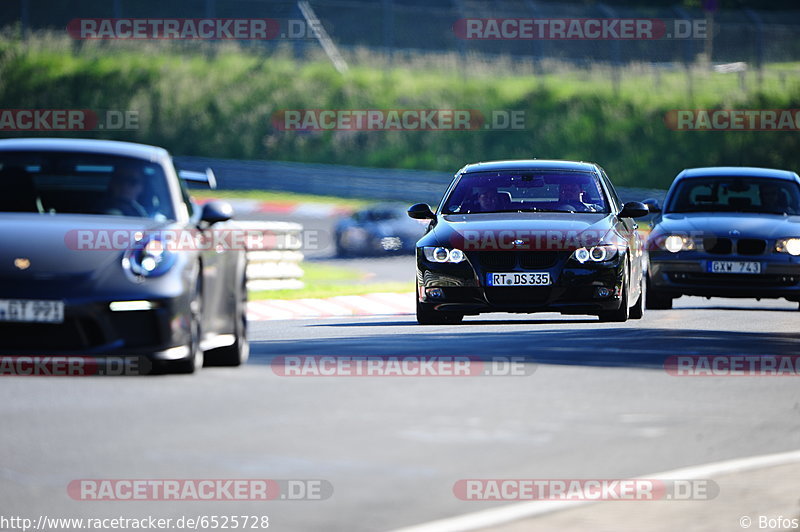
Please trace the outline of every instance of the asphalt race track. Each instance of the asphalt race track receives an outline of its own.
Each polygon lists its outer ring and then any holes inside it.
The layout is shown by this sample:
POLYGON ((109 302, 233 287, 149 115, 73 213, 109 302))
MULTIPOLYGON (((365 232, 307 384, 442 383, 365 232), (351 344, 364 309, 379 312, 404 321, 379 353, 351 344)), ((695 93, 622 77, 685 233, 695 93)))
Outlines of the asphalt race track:
POLYGON ((624 478, 709 462, 800 448, 800 431, 795 423, 800 407, 795 377, 676 377, 664 371, 664 360, 671 355, 798 354, 797 305, 783 301, 680 299, 673 311, 649 311, 642 320, 610 325, 589 317, 491 315, 467 318, 463 326, 417 326, 411 316, 260 322, 251 323, 251 362, 242 368, 206 368, 195 376, 120 377, 99 378, 9 377, 2 379, 0 444, 6 457, 0 470, 0 502, 16 515, 31 517, 196 517, 204 515, 269 515, 270 530, 389 530, 508 503, 461 501, 453 495, 454 483, 467 478, 624 478), (217 501, 75 501, 66 488, 76 479, 253 479, 321 479, 331 484, 334 493, 325 500, 217 501), (468 355, 486 359, 498 356, 524 356, 528 376, 422 377, 285 377, 270 364, 279 355, 468 355))

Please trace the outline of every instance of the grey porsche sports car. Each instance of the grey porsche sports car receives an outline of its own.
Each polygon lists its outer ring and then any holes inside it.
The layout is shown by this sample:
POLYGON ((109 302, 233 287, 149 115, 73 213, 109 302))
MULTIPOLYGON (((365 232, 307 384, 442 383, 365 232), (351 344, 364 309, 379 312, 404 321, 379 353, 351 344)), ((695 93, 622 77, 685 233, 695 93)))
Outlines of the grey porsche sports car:
POLYGON ((683 295, 742 298, 785 298, 791 301, 800 301, 800 178, 795 172, 762 168, 738 167, 709 167, 684 170, 676 177, 665 198, 663 208, 654 200, 645 201, 656 215, 648 242, 649 264, 647 282, 646 308, 670 309, 674 299, 683 295))
POLYGON ((89 357, 120 356, 143 357, 158 369, 189 373, 204 364, 238 365, 246 361, 249 353, 246 335, 246 255, 244 249, 221 245, 216 233, 235 230, 230 204, 213 201, 199 208, 188 195, 185 180, 203 181, 214 186, 213 173, 176 172, 170 155, 162 148, 132 143, 95 140, 41 139, 0 140, 0 335, 3 339, 0 351, 3 355, 59 355, 89 357))

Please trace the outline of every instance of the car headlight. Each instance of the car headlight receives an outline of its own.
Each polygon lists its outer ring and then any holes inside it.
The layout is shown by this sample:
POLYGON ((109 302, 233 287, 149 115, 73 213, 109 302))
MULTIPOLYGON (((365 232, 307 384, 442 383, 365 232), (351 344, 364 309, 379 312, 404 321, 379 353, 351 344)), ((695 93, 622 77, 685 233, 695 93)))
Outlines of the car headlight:
POLYGON ((777 241, 776 244, 776 251, 789 254, 795 256, 800 255, 800 238, 785 238, 777 241))
POLYGON ((696 250, 696 245, 694 239, 685 235, 672 234, 665 237, 660 237, 657 242, 661 248, 673 253, 690 250, 696 250))
POLYGON ((451 249, 443 247, 423 247, 424 257, 431 262, 444 263, 448 262, 453 263, 459 263, 465 260, 465 254, 459 249, 451 249))
POLYGON ((589 262, 603 262, 611 260, 615 258, 619 251, 618 246, 610 244, 601 244, 590 247, 582 247, 575 250, 572 255, 571 258, 582 264, 589 262))
POLYGON ((134 274, 141 277, 156 277, 164 274, 171 268, 175 261, 175 253, 167 248, 169 247, 159 238, 149 238, 141 241, 134 247, 125 253, 122 260, 123 267, 127 269, 134 274))

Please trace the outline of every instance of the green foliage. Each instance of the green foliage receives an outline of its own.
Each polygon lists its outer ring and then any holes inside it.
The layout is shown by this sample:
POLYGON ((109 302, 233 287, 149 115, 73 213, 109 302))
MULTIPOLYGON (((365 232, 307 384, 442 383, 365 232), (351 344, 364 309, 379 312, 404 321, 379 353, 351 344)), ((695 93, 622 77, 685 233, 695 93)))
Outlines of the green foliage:
POLYGON ((72 135, 129 140, 164 146, 175 154, 229 158, 264 159, 453 171, 470 161, 529 157, 589 160, 602 164, 619 186, 666 187, 681 168, 719 164, 772 166, 796 170, 800 164, 798 132, 676 132, 665 126, 664 117, 669 110, 707 108, 800 109, 800 85, 797 65, 785 64, 768 66, 759 83, 757 73, 719 74, 700 69, 661 71, 630 67, 618 71, 619 83, 613 83, 614 71, 600 66, 580 71, 562 65, 539 74, 472 65, 466 71, 405 64, 381 65, 374 60, 360 62, 345 76, 338 74, 324 58, 298 61, 286 51, 270 51, 224 43, 77 42, 42 33, 24 41, 0 35, 0 107, 5 108, 60 108, 138 111, 139 129, 121 132, 99 131, 72 135), (400 132, 338 132, 306 133, 281 131, 273 125, 274 113, 287 109, 435 109, 477 109, 488 119, 493 111, 525 111, 526 125, 523 130, 495 130, 400 132))

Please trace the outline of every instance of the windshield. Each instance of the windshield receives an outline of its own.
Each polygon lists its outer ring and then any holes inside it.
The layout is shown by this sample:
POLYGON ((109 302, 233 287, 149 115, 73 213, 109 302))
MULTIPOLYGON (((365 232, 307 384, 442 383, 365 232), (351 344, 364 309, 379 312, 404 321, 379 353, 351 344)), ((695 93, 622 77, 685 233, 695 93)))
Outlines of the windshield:
POLYGON ((800 189, 796 183, 784 180, 740 177, 710 177, 686 179, 680 182, 664 212, 751 212, 755 213, 796 214, 800 213, 800 189))
POLYGON ((52 214, 71 213, 144 217, 161 220, 176 219, 164 173, 160 165, 138 159, 100 154, 48 152, 0 152, 0 182, 3 192, 0 196, 0 212, 27 212, 52 214))
POLYGON ((504 171, 500 172, 476 172, 463 175, 444 203, 443 214, 463 214, 505 212, 608 212, 608 205, 597 175, 587 172, 551 171, 504 171))

